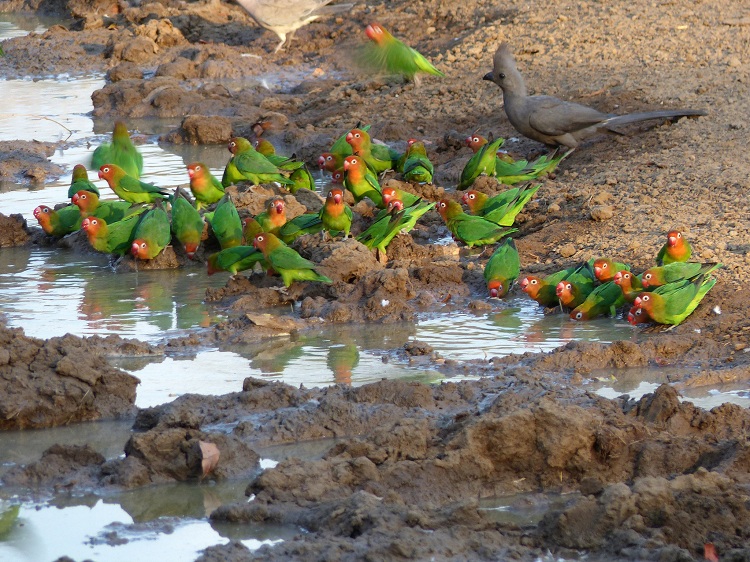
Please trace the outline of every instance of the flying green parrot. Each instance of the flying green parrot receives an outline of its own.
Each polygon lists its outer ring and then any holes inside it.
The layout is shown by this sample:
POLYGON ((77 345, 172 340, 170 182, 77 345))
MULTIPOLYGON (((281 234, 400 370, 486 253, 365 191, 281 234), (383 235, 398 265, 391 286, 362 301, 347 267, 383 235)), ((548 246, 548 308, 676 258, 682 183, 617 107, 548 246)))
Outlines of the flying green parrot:
POLYGON ((448 199, 441 199, 436 208, 455 238, 465 243, 469 247, 491 244, 518 230, 517 229, 500 227, 496 224, 479 217, 464 213, 459 203, 448 199))
POLYGON ((228 148, 233 155, 226 165, 221 184, 225 187, 243 181, 248 181, 254 185, 276 182, 286 186, 295 183, 289 179, 280 168, 271 162, 254 148, 248 139, 241 137, 235 137, 230 140, 228 148))
POLYGON ((136 212, 137 207, 133 207, 129 202, 119 200, 115 201, 101 201, 96 193, 82 190, 73 195, 72 200, 73 204, 79 208, 81 217, 84 218, 92 216, 104 219, 108 223, 113 223, 123 219, 127 216, 136 212))
POLYGON ((214 235, 223 250, 228 248, 242 244, 243 236, 243 225, 236 208, 229 195, 227 193, 218 204, 214 211, 204 215, 209 224, 214 235))
POLYGON ((658 287, 651 292, 645 292, 635 299, 634 305, 644 310, 653 321, 662 324, 678 325, 692 313, 707 293, 714 285, 717 280, 702 273, 691 281, 686 279, 658 287))
POLYGON ((420 200, 420 197, 412 193, 390 186, 382 187, 381 194, 382 192, 382 200, 386 206, 391 200, 396 199, 402 202, 404 207, 410 207, 420 200))
POLYGON ((352 147, 353 155, 358 155, 364 160, 368 168, 376 174, 378 174, 394 168, 400 156, 398 152, 385 145, 381 144, 373 143, 368 132, 355 128, 350 131, 346 136, 346 140, 352 147))
POLYGON ((100 167, 98 175, 100 179, 105 179, 113 191, 122 199, 131 203, 153 203, 159 200, 167 199, 169 195, 165 189, 141 181, 129 175, 121 168, 115 164, 107 163, 100 167))
POLYGON ((618 271, 613 278, 613 282, 619 286, 626 301, 630 303, 634 302, 635 298, 639 296, 645 289, 645 288, 641 281, 641 276, 637 276, 633 273, 629 271, 618 271))
POLYGON ((105 143, 96 148, 92 156, 92 169, 99 169, 106 164, 115 164, 124 170, 126 174, 135 179, 139 179, 142 173, 143 167, 143 158, 131 141, 126 125, 120 121, 115 122, 113 135, 111 143, 105 143))
POLYGON ((178 187, 175 191, 172 205, 171 228, 175 238, 182 244, 188 257, 192 260, 200 244, 204 228, 204 221, 197 209, 192 205, 185 195, 182 190, 178 187))
POLYGON ((512 226, 517 216, 542 185, 538 183, 535 187, 527 186, 519 188, 511 188, 492 197, 475 190, 469 190, 462 196, 462 200, 469 208, 472 214, 482 217, 501 226, 512 226))
POLYGON ((171 241, 171 233, 169 217, 165 211, 159 205, 145 213, 133 232, 133 241, 131 247, 131 252, 135 259, 149 260, 155 258, 171 241))
POLYGON ((353 216, 352 210, 344 201, 344 191, 340 188, 332 188, 328 194, 319 214, 323 229, 334 235, 342 231, 345 239, 349 237, 353 216))
POLYGON ((379 24, 369 24, 365 30, 365 34, 370 40, 357 54, 357 59, 361 65, 372 71, 379 71, 391 74, 399 74, 412 81, 418 73, 424 73, 442 77, 443 73, 432 65, 423 55, 394 37, 379 24))
POLYGON ((670 230, 667 235, 667 241, 657 254, 656 261, 659 266, 675 262, 685 262, 689 260, 692 254, 692 248, 690 244, 679 230, 670 230))
POLYGON ((68 198, 72 198, 75 194, 81 190, 94 193, 98 196, 100 196, 99 189, 88 178, 88 172, 85 166, 80 164, 74 166, 72 174, 71 184, 68 191, 68 198))
POLYGON ((224 196, 224 187, 220 181, 213 175, 205 164, 198 162, 194 162, 187 166, 188 173, 190 180, 190 188, 195 200, 196 209, 200 210, 202 208, 217 202, 224 196))
POLYGON ((207 269, 208 275, 212 275, 220 271, 226 271, 234 275, 241 271, 253 268, 255 264, 263 260, 263 254, 258 250, 252 246, 247 246, 241 245, 222 250, 208 257, 207 262, 207 269))
POLYGON ((272 233, 260 233, 254 239, 253 246, 261 251, 268 266, 281 276, 284 284, 288 288, 294 281, 318 281, 326 283, 332 283, 331 279, 315 271, 316 264, 302 257, 293 249, 287 246, 272 233))
MULTIPOLYGON (((263 232, 269 232, 278 235, 280 229, 287 221, 285 210, 285 203, 283 197, 275 197, 266 203, 266 210, 258 214, 255 218, 263 232)), ((246 236, 246 240, 251 239, 246 236)))
POLYGON ((484 276, 489 294, 490 298, 502 298, 507 295, 512 285, 520 274, 520 258, 515 243, 512 238, 507 238, 503 243, 496 248, 487 263, 484 269, 484 276))
POLYGON ((57 237, 61 237, 81 229, 82 218, 79 208, 75 205, 71 205, 55 210, 45 205, 40 205, 34 209, 33 214, 46 234, 57 237))
POLYGON ((86 233, 90 244, 95 250, 104 253, 123 255, 131 251, 134 231, 141 219, 143 213, 139 212, 124 219, 108 225, 105 220, 94 217, 88 217, 82 221, 82 227, 86 233))
POLYGON ((367 166, 363 158, 357 155, 351 155, 345 158, 344 165, 345 174, 344 183, 345 188, 352 193, 357 203, 367 196, 377 206, 381 208, 385 207, 383 199, 380 185, 376 176, 367 166))
POLYGON ((630 266, 623 263, 615 262, 609 258, 599 258, 594 261, 593 264, 594 275, 599 282, 604 283, 613 280, 618 271, 630 271, 630 266))
POLYGON ((434 166, 427 156, 425 145, 422 141, 418 141, 410 138, 407 150, 405 154, 406 158, 401 169, 402 174, 405 180, 416 183, 431 183, 433 178, 434 170, 434 166))
POLYGON ((493 176, 495 168, 496 154, 497 150, 504 142, 504 138, 497 138, 493 142, 482 145, 467 162, 462 171, 457 188, 462 190, 472 185, 477 178, 481 175, 493 176))
POLYGON ((561 270, 543 278, 532 275, 528 275, 522 278, 520 282, 521 289, 541 305, 547 307, 553 307, 559 305, 559 300, 556 293, 556 288, 559 282, 576 273, 580 273, 585 269, 589 269, 589 275, 593 277, 593 272, 588 263, 583 263, 578 266, 561 270))
POLYGON ((691 279, 700 274, 707 274, 723 266, 719 263, 677 262, 672 262, 663 266, 654 267, 644 271, 641 277, 642 281, 643 287, 650 288, 656 287, 684 279, 691 279))
POLYGON ((612 282, 605 282, 594 289, 579 306, 573 309, 570 313, 570 318, 574 320, 590 320, 603 315, 609 315, 614 316, 618 307, 626 303, 622 292, 619 286, 612 282))

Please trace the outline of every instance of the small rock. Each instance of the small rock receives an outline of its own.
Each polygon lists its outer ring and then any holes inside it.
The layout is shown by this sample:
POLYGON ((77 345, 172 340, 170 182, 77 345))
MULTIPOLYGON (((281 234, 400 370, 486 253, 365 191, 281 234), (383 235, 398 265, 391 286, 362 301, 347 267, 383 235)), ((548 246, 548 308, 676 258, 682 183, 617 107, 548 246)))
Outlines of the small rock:
POLYGON ((558 249, 559 254, 564 258, 568 258, 572 256, 576 253, 576 248, 572 243, 568 243, 558 249))
POLYGON ((607 220, 613 217, 614 211, 612 207, 607 205, 598 205, 591 208, 591 219, 595 221, 602 221, 607 220))

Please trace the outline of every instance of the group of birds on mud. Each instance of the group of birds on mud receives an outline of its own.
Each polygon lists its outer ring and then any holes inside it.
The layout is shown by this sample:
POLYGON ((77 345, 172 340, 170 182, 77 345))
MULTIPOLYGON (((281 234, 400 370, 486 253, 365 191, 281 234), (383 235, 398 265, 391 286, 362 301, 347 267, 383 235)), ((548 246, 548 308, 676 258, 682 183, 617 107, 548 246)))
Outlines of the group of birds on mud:
MULTIPOLYGON (((267 139, 231 138, 228 147, 231 155, 220 182, 202 162, 187 165, 193 202, 179 186, 174 193, 139 180, 144 164, 123 122, 116 123, 112 141, 95 149, 91 165, 122 201, 101 201, 98 188, 89 181, 86 166, 76 165, 68 194, 73 204, 55 210, 41 204, 33 213, 46 233, 58 237, 82 228, 94 250, 150 261, 175 239, 191 260, 209 233, 221 249, 207 257, 208 274, 226 270, 234 275, 258 264, 270 274, 279 274, 286 288, 296 281, 333 282, 315 269, 316 265, 287 245, 300 236, 325 231, 331 236, 349 237, 354 211, 345 201, 345 189, 357 203, 367 198, 379 211, 357 240, 383 257, 396 234, 409 232, 423 215, 435 207, 454 238, 470 247, 500 243, 483 269, 490 297, 503 298, 520 275, 520 257, 511 237, 516 217, 541 187, 527 182, 553 172, 582 139, 617 126, 649 119, 668 119, 706 114, 695 110, 664 111, 616 116, 547 96, 528 96, 509 47, 503 43, 495 53, 493 70, 484 77, 502 88, 509 122, 524 135, 556 148, 533 162, 514 160, 500 149, 504 141, 471 134, 465 141, 474 153, 464 167, 457 185, 469 213, 453 198, 427 202, 414 193, 391 186, 381 187, 378 175, 393 169, 411 184, 432 183, 434 169, 422 140, 410 139, 403 154, 370 138, 369 126, 358 126, 343 134, 318 160, 318 168, 331 174, 333 184, 320 211, 287 219, 283 197, 270 198, 263 213, 242 220, 225 188, 237 184, 279 184, 294 195, 300 189, 315 189, 314 181, 304 162, 278 154, 267 139), (480 175, 490 176, 510 187, 492 197, 470 187, 480 175), (171 217, 164 207, 171 206, 171 217)), ((520 281, 520 288, 543 306, 567 308, 575 321, 614 313, 627 302, 631 307, 626 318, 634 324, 650 321, 676 325, 687 317, 716 282, 709 274, 721 265, 689 262, 691 247, 679 231, 671 231, 656 260, 657 266, 637 276, 625 265, 604 257, 542 278, 527 276, 520 281)), ((365 29, 374 46, 366 56, 385 71, 413 78, 419 72, 444 75, 419 53, 401 42, 375 23, 365 29)), ((286 30, 274 29, 283 41, 286 30)))

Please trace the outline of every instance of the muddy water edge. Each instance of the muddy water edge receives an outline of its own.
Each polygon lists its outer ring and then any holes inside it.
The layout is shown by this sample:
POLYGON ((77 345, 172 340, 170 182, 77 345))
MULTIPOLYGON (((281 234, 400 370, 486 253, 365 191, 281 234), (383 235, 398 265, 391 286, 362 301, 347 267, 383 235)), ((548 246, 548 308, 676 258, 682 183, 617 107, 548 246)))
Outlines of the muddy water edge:
MULTIPOLYGON (((469 373, 479 379, 433 385, 392 379, 356 387, 300 388, 248 377, 237 392, 216 397, 191 394, 154 408, 134 408, 137 379, 110 365, 107 356, 159 355, 158 345, 115 337, 33 339, 16 329, 0 327, 1 428, 42 427, 88 420, 135 417, 135 430, 120 456, 109 459, 84 445, 53 447, 40 458, 5 473, 2 484, 48 491, 61 487, 76 493, 132 490, 202 478, 204 443, 216 444, 222 456, 208 480, 247 482, 244 496, 222 501, 211 513, 212 523, 271 523, 306 531, 252 552, 238 540, 206 550, 204 560, 415 559, 538 559, 551 552, 555 558, 598 560, 698 560, 712 542, 723 561, 750 557, 750 512, 748 508, 748 410, 732 403, 705 410, 679 399, 677 391, 746 381, 750 374, 747 340, 750 318, 746 286, 750 232, 746 193, 750 162, 733 157, 746 144, 740 133, 750 119, 746 98, 750 74, 739 46, 750 41, 741 4, 676 2, 674 11, 646 2, 607 6, 594 2, 559 1, 552 19, 520 0, 497 6, 477 0, 450 6, 434 0, 416 4, 400 1, 362 4, 333 26, 316 23, 303 28, 290 52, 270 55, 277 38, 254 25, 237 5, 222 3, 148 3, 135 8, 98 2, 49 2, 42 9, 74 22, 4 42, 0 70, 5 77, 107 73, 106 85, 93 96, 95 119, 179 118, 183 125, 163 137, 168 142, 222 143, 261 118, 274 124, 273 134, 311 163, 333 138, 362 119, 389 143, 420 135, 434 143, 437 185, 450 189, 467 156, 461 137, 490 123, 495 133, 510 139, 514 134, 499 111, 500 96, 480 81, 500 40, 512 41, 527 79, 541 92, 565 95, 615 113, 669 105, 710 107, 711 117, 590 144, 575 152, 543 187, 521 223, 517 243, 525 270, 544 273, 599 254, 612 254, 641 270, 651 263, 667 228, 682 225, 702 259, 724 262, 716 287, 689 320, 668 334, 657 330, 641 341, 572 342, 551 353, 437 363, 428 346, 413 343, 393 352, 394 358, 422 362, 446 375, 469 373), (349 71, 342 53, 373 19, 389 23, 447 72, 445 80, 424 80, 419 87, 388 79, 359 76, 349 71), (622 373, 621 369, 670 367, 664 384, 639 399, 600 397, 591 381, 622 373), (334 439, 322 454, 289 456, 260 472, 258 451, 292 442, 334 439), (519 495, 545 512, 540 518, 498 518, 487 508, 515 502, 519 495), (303 79, 291 89, 269 93, 257 78, 282 68, 303 79)), ((327 323, 404 321, 446 299, 461 308, 484 306, 477 254, 426 243, 442 228, 434 216, 419 237, 397 240, 386 268, 348 242, 322 248, 311 242, 300 250, 338 274, 333 289, 301 288, 301 314, 286 324, 258 316, 251 302, 277 307, 282 297, 257 278, 233 280, 206 295, 233 313, 230 320, 168 342, 175 347, 239 344, 327 323)), ((64 174, 46 159, 48 149, 19 141, 2 149, 26 154, 8 175, 25 182, 64 174)), ((3 218, 2 245, 40 240, 17 220, 3 218)), ((530 156, 541 147, 528 140, 507 143, 519 155, 530 156)), ((19 0, 0 2, 0 10, 31 10, 19 0)), ((260 210, 261 195, 244 199, 250 213, 260 210)))

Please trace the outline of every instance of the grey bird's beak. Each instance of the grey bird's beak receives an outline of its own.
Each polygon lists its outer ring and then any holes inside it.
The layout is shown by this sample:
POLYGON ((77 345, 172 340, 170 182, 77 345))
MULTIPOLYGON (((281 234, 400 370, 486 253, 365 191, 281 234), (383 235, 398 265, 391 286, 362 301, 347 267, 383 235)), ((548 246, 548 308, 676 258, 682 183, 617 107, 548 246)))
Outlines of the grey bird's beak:
POLYGON ((483 76, 482 80, 494 81, 494 77, 492 72, 489 72, 483 76))

